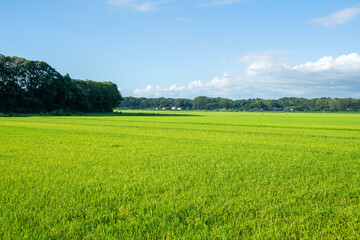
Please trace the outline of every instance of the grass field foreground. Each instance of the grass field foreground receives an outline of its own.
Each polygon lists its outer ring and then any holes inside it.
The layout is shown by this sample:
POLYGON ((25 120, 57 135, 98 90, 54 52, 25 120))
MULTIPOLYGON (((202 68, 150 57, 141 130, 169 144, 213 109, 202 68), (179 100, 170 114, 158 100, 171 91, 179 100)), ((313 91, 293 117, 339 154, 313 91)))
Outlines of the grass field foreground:
POLYGON ((341 238, 360 239, 360 114, 292 113, 264 113, 170 112, 164 112, 160 115, 124 116, 4 117, 0 118, 0 239, 60 239, 160 239, 167 238, 196 239, 295 238, 310 239, 316 238, 329 239, 341 238))

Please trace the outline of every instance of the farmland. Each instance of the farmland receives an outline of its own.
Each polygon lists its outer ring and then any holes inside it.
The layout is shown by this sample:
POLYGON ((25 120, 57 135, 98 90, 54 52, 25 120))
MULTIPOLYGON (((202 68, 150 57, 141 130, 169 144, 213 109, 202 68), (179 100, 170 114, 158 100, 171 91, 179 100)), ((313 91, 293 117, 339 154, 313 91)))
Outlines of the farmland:
POLYGON ((338 238, 360 239, 360 114, 297 113, 157 112, 141 116, 130 112, 122 116, 73 116, 43 117, 39 116, 0 118, 0 239, 26 239, 148 239, 179 238, 184 239, 311 238, 333 239, 338 238))

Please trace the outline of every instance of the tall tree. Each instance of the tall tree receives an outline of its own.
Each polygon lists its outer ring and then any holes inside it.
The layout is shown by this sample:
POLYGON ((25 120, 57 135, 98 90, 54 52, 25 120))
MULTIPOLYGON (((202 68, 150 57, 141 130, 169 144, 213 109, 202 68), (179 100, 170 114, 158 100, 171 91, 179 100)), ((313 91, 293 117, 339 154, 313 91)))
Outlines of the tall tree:
POLYGON ((32 61, 16 57, 7 57, 0 54, 0 112, 47 112, 56 110, 75 111, 92 111, 99 112, 112 111, 113 108, 118 106, 122 98, 117 86, 113 83, 109 82, 102 82, 74 80, 67 74, 63 76, 48 64, 41 61, 32 61))

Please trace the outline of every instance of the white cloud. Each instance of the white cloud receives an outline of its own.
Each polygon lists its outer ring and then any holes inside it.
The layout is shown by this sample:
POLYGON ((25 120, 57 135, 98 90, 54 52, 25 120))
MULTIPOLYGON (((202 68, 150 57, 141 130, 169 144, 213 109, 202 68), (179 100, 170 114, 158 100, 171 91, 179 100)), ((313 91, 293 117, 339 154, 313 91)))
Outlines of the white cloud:
POLYGON ((316 24, 321 25, 326 27, 338 25, 352 20, 356 18, 360 13, 360 5, 358 5, 352 8, 347 8, 331 14, 325 17, 313 19, 309 22, 316 24))
POLYGON ((346 72, 356 72, 360 71, 360 55, 356 53, 352 53, 347 55, 342 55, 336 58, 334 58, 330 56, 326 56, 322 58, 315 62, 307 62, 307 63, 295 66, 291 69, 307 72, 317 72, 333 70, 337 71, 346 72))
POLYGON ((253 76, 257 74, 258 72, 262 72, 266 69, 269 69, 273 71, 276 70, 283 68, 283 64, 280 63, 285 62, 285 60, 283 57, 279 57, 279 55, 283 55, 287 52, 282 50, 276 49, 270 49, 272 50, 263 51, 259 51, 250 53, 235 60, 235 62, 238 62, 249 63, 249 66, 247 67, 246 74, 248 76, 253 76))
POLYGON ((262 56, 259 52, 240 57, 237 62, 246 62, 248 65, 246 70, 242 72, 234 72, 226 73, 221 77, 215 77, 208 82, 197 80, 192 82, 186 86, 181 86, 173 85, 167 88, 158 86, 154 87, 150 85, 143 89, 136 89, 134 92, 135 96, 154 97, 183 97, 192 98, 201 95, 216 97, 227 97, 235 99, 256 97, 267 98, 276 98, 284 96, 311 97, 320 97, 324 96, 337 97, 360 97, 360 55, 357 53, 352 53, 335 57, 323 57, 316 61, 292 66, 287 65, 284 58, 276 57, 277 52, 273 50, 265 52, 262 56))
POLYGON ((184 90, 187 89, 183 86, 178 86, 176 84, 172 85, 168 88, 164 88, 159 86, 155 86, 149 85, 144 89, 136 89, 133 93, 137 96, 144 96, 148 97, 152 96, 156 97, 160 97, 163 95, 174 95, 175 93, 179 93, 184 90))
POLYGON ((118 6, 130 8, 136 11, 145 12, 153 11, 157 10, 159 6, 166 3, 168 1, 149 1, 129 0, 107 0, 107 2, 108 4, 118 6))
POLYGON ((203 84, 200 80, 193 81, 187 86, 178 86, 175 84, 168 87, 164 87, 148 85, 145 89, 137 89, 133 92, 135 96, 154 97, 160 97, 164 96, 171 97, 191 97, 196 96, 205 92, 211 94, 215 95, 221 92, 225 93, 231 89, 231 86, 226 72, 223 77, 219 78, 220 77, 215 77, 208 83, 203 84))
MULTIPOLYGON (((159 9, 161 5, 165 4, 169 2, 169 0, 106 0, 106 3, 111 5, 123 7, 130 8, 136 11, 145 12, 155 11, 159 9)), ((244 0, 212 0, 212 1, 202 4, 199 5, 201 6, 217 6, 228 5, 242 2, 244 0)), ((178 18, 175 20, 179 21, 184 22, 190 21, 189 19, 185 18, 178 18)))
POLYGON ((217 6, 221 5, 225 5, 237 3, 242 2, 242 0, 216 0, 211 2, 210 1, 209 5, 217 6))
POLYGON ((220 6, 233 4, 242 2, 244 0, 213 0, 211 1, 206 3, 200 4, 201 7, 214 6, 220 6))
POLYGON ((168 90, 171 91, 181 91, 185 89, 186 88, 182 86, 178 86, 175 84, 173 85, 171 85, 168 90))
POLYGON ((203 86, 200 80, 196 80, 196 81, 191 82, 188 86, 189 89, 193 89, 200 88, 203 86))

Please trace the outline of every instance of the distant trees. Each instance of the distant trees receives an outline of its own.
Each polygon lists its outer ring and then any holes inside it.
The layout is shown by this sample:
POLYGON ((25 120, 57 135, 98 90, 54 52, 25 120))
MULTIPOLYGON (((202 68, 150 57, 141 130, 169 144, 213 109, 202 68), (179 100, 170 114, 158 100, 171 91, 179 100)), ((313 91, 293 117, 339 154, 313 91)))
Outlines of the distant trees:
POLYGON ((115 84, 110 82, 101 82, 77 80, 71 79, 67 73, 64 77, 44 61, 32 61, 22 58, 0 55, 0 112, 48 112, 58 110, 82 112, 103 112, 112 111, 113 108, 118 106, 122 98, 115 84))
POLYGON ((155 98, 145 98, 125 97, 120 106, 121 107, 133 109, 160 108, 164 107, 168 108, 173 107, 182 107, 183 109, 204 110, 212 110, 231 109, 239 111, 246 110, 283 111, 288 111, 292 109, 294 111, 324 111, 329 112, 352 111, 360 111, 360 99, 348 98, 320 98, 310 99, 290 97, 286 97, 275 100, 269 99, 259 99, 261 98, 251 99, 233 100, 219 97, 217 98, 212 98, 204 96, 199 96, 192 100, 190 99, 155 98))

